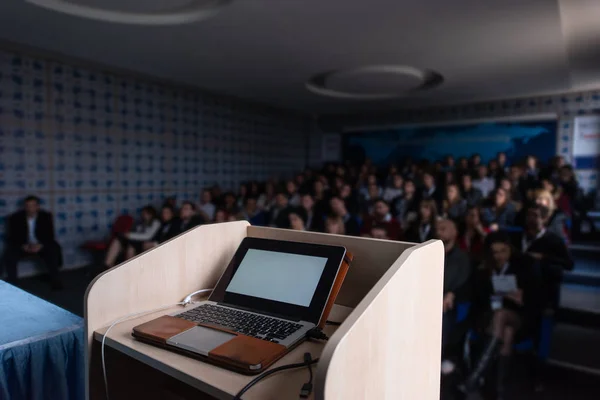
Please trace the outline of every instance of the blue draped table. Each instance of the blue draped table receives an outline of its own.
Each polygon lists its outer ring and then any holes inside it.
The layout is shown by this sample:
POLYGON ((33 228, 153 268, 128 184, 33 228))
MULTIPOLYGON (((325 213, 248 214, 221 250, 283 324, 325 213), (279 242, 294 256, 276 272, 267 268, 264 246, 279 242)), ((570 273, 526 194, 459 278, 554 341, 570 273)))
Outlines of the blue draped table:
POLYGON ((83 319, 54 305, 21 290, 0 280, 0 399, 5 400, 36 399, 43 400, 76 400, 84 398, 84 329, 83 319))

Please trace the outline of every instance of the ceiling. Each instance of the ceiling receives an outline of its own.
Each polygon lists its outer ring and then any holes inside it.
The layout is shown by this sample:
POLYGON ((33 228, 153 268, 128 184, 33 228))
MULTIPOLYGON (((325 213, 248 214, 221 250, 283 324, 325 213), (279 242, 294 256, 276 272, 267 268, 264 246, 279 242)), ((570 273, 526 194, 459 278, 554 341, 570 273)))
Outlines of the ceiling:
MULTIPOLYGON (((456 0, 236 0, 215 15, 205 20, 181 24, 144 26, 96 21, 68 15, 36 6, 22 0, 0 0, 0 40, 18 44, 189 85, 258 102, 320 114, 391 109, 451 104, 600 87, 600 0, 504 0, 500 1, 456 0), (331 82, 333 86, 365 91, 365 85, 385 89, 388 81, 391 88, 404 88, 411 85, 411 77, 367 76, 351 82, 355 70, 370 65, 399 65, 434 71, 443 76, 443 83, 433 89, 413 92, 399 99, 358 100, 325 98, 307 90, 306 84, 313 76, 333 70, 351 70, 331 82)), ((70 0, 83 4, 122 8, 129 11, 140 11, 140 0, 70 0)), ((159 10, 169 4, 186 5, 190 0, 147 0, 148 10, 159 10)))

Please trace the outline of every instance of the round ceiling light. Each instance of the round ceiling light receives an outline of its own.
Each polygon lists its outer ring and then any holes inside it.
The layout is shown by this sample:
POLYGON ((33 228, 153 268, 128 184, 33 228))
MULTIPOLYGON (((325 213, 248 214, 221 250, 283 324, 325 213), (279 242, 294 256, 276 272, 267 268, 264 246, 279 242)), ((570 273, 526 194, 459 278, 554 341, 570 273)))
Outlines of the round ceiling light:
POLYGON ((309 91, 322 96, 340 99, 369 100, 382 100, 403 97, 419 91, 429 90, 440 85, 443 81, 442 74, 429 70, 423 70, 408 66, 394 65, 374 65, 350 69, 329 71, 316 75, 307 82, 306 86, 309 91))
POLYGON ((210 17, 234 0, 147 0, 136 2, 128 2, 121 0, 24 0, 27 2, 37 6, 66 14, 79 17, 108 22, 128 24, 151 25, 172 25, 189 23, 210 17))

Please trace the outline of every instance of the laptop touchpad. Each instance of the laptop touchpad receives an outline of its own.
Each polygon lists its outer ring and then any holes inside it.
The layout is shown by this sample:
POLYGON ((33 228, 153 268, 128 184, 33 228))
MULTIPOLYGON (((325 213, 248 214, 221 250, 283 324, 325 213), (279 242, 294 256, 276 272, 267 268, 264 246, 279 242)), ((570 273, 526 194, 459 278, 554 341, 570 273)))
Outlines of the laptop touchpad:
POLYGON ((210 351, 236 337, 236 335, 200 326, 196 326, 185 331, 168 339, 167 344, 197 353, 202 355, 207 356, 210 351))

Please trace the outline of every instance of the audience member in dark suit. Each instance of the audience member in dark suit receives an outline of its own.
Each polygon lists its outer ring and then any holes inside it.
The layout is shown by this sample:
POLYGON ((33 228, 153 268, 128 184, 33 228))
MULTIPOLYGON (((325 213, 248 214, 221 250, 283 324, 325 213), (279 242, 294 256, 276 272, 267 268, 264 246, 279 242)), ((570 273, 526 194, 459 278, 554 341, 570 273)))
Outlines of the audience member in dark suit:
POLYGON ((196 213, 196 208, 195 204, 189 201, 186 201, 182 203, 180 210, 178 225, 178 235, 205 223, 204 219, 196 213))
POLYGON ((566 245, 562 238, 546 229, 544 223, 548 216, 548 209, 538 204, 534 204, 527 209, 526 216, 526 223, 524 232, 514 236, 515 239, 514 244, 520 249, 531 264, 537 263, 539 265, 542 278, 542 296, 543 306, 545 310, 556 310, 559 304, 560 286, 563 276, 564 270, 572 270, 574 267, 574 262, 566 245))
POLYGON ((504 232, 494 232, 487 236, 484 262, 476 272, 473 286, 475 291, 471 314, 477 329, 481 334, 492 333, 490 337, 464 385, 464 391, 469 392, 474 391, 490 365, 495 361, 497 362, 496 398, 504 399, 504 389, 510 358, 518 331, 537 329, 536 323, 539 309, 538 301, 538 294, 539 284, 529 262, 518 255, 511 243, 510 236, 504 232), (499 284, 500 279, 507 279, 512 276, 516 282, 516 289, 507 292, 499 284))
POLYGON ((331 213, 336 217, 340 218, 344 225, 344 234, 351 236, 359 236, 360 232, 360 228, 356 216, 355 216, 348 212, 344 201, 338 196, 333 196, 330 200, 330 205, 331 213))
POLYGON ((442 190, 436 186, 435 179, 434 175, 430 172, 425 172, 423 176, 423 188, 421 192, 421 199, 431 199, 435 201, 438 210, 441 209, 442 202, 444 194, 442 190))
POLYGON ((455 328, 456 314, 456 304, 470 300, 469 286, 468 283, 471 271, 470 262, 468 255, 458 248, 457 239, 458 233, 456 225, 453 220, 443 219, 436 224, 436 236, 443 242, 445 251, 444 270, 443 299, 443 320, 442 335, 443 357, 449 360, 445 363, 448 369, 453 367, 447 363, 456 356, 461 347, 459 344, 463 339, 456 334, 455 328))
POLYGON ((282 228, 289 226, 288 211, 289 213, 289 198, 285 192, 278 192, 275 197, 275 204, 271 208, 269 213, 268 220, 269 226, 273 227, 282 228))
POLYGON ((318 213, 315 207, 315 202, 313 198, 310 194, 302 194, 301 201, 302 207, 306 213, 306 217, 305 230, 309 231, 318 232, 323 232, 324 228, 324 215, 319 211, 318 213))
POLYGON ((409 179, 404 182, 403 195, 396 199, 393 204, 393 211, 396 218, 401 224, 402 229, 407 229, 412 221, 416 220, 418 213, 419 200, 416 193, 416 187, 413 181, 409 179))
POLYGON ((30 256, 36 256, 43 260, 50 274, 51 284, 54 289, 62 288, 58 273, 62 263, 62 254, 60 246, 55 239, 52 213, 40 209, 40 201, 37 197, 29 196, 24 200, 24 209, 13 214, 8 217, 8 228, 6 236, 6 247, 4 255, 4 263, 6 267, 8 282, 15 283, 17 279, 17 264, 20 259, 30 256))
POLYGON ((422 243, 428 240, 435 238, 436 232, 436 226, 438 215, 437 210, 437 206, 434 200, 430 199, 425 199, 420 202, 419 213, 417 219, 411 223, 405 234, 405 240, 409 242, 422 243))

